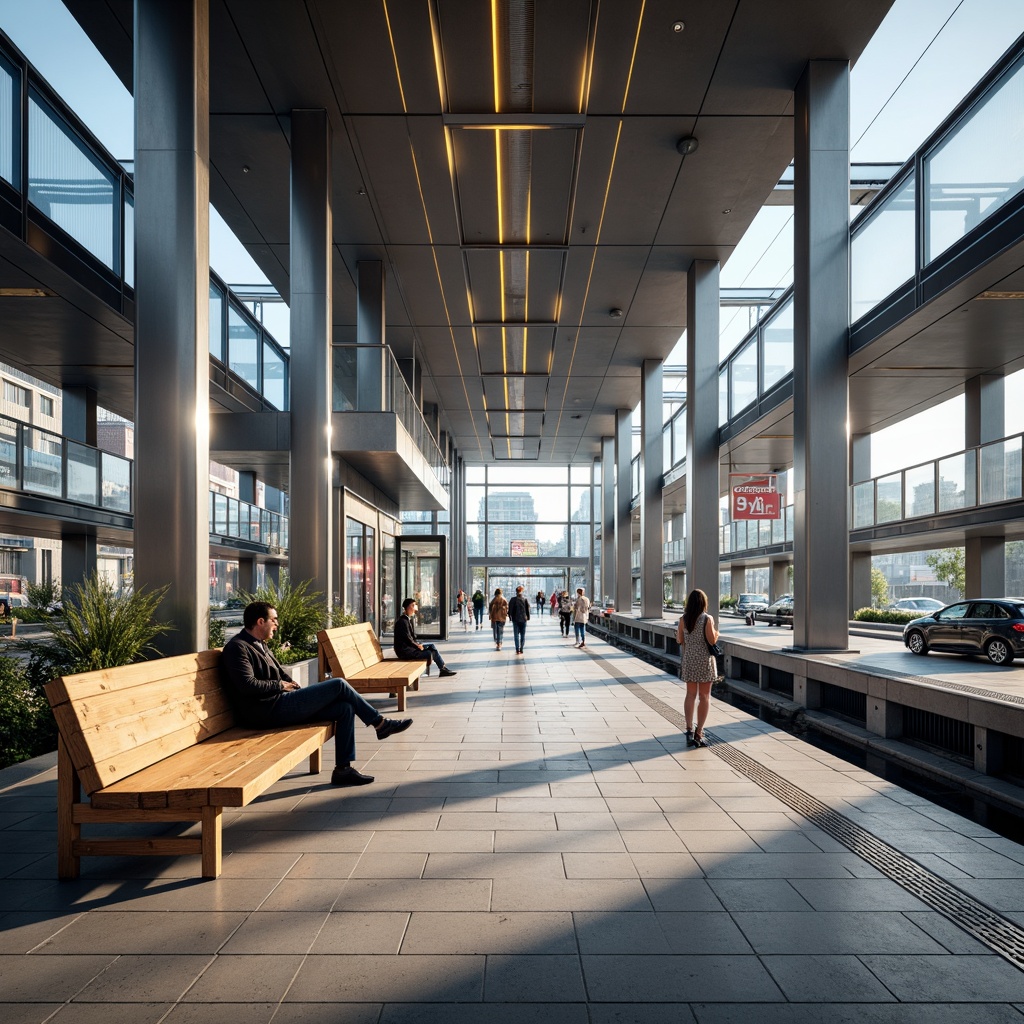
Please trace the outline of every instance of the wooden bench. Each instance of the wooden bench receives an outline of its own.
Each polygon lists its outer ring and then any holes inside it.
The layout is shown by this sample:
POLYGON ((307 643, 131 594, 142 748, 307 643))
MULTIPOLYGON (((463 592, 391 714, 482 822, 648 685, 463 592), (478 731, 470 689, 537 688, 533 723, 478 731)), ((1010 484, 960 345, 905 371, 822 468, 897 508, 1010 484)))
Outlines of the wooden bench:
POLYGON ((398 712, 406 710, 406 690, 419 690, 419 678, 427 668, 426 655, 420 662, 385 658, 372 624, 364 623, 322 630, 317 634, 318 648, 319 678, 342 677, 360 693, 388 693, 396 696, 398 712))
POLYGON ((202 876, 215 879, 221 871, 222 808, 245 806, 308 756, 310 774, 320 772, 322 744, 334 734, 333 721, 260 730, 237 726, 222 683, 219 651, 209 651, 58 678, 44 687, 58 724, 58 877, 78 878, 81 856, 202 854, 202 876), (82 825, 117 822, 201 822, 200 836, 82 837, 82 825))

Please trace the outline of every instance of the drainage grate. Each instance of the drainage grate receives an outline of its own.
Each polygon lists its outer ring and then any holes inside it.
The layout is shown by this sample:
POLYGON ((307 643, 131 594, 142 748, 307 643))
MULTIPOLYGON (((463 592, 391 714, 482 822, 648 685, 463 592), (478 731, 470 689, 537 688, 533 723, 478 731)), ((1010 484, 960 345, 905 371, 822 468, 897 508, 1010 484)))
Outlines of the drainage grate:
MULTIPOLYGON (((846 817, 707 730, 710 750, 722 760, 809 820, 813 824, 929 906, 947 918, 1018 968, 1024 970, 1024 929, 925 868, 846 817)), ((639 684, 627 682, 620 672, 610 671, 636 697, 682 731, 685 727, 685 718, 678 710, 651 694, 639 684)))

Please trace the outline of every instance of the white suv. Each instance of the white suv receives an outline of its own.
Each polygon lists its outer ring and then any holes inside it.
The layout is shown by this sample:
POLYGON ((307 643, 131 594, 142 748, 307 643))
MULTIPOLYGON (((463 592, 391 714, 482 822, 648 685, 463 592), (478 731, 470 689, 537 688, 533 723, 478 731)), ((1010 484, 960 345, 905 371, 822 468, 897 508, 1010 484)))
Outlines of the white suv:
POLYGON ((741 593, 738 598, 735 608, 736 613, 745 615, 753 612, 766 610, 768 606, 768 598, 766 594, 748 593, 741 593))

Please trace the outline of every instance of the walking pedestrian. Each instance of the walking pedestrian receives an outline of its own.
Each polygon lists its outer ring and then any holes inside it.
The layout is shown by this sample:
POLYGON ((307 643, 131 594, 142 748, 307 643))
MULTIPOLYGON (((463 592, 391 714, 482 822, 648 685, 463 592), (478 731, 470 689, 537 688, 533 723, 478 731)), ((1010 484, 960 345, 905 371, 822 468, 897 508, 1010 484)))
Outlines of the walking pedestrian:
POLYGON ((559 599, 559 595, 557 589, 552 592, 550 599, 550 606, 549 615, 554 618, 559 599))
POLYGON ((559 619, 561 635, 568 639, 570 633, 570 629, 573 612, 573 602, 567 590, 562 590, 559 600, 559 619))
POLYGON ((501 651, 503 632, 509 609, 508 602, 503 596, 501 588, 497 588, 489 607, 489 617, 496 646, 496 650, 501 651))
POLYGON ((536 599, 538 611, 538 615, 543 615, 546 599, 545 594, 543 590, 539 590, 536 595, 536 599))
POLYGON ((576 593, 576 597, 573 607, 573 618, 575 634, 577 639, 576 647, 581 649, 585 647, 586 626, 589 620, 590 602, 584 592, 584 588, 578 587, 576 593))
MULTIPOLYGON (((524 654, 526 625, 531 616, 530 605, 523 593, 524 588, 518 585, 514 598, 508 604, 508 615, 512 622, 513 628, 513 636, 517 655, 524 654)), ((543 607, 543 591, 538 594, 541 609, 543 607)))
POLYGON ((466 611, 467 597, 463 589, 460 587, 456 595, 457 603, 457 609, 460 623, 464 623, 466 618, 466 611))
POLYGON ((701 589, 694 589, 689 595, 677 628, 677 639, 681 648, 680 675, 686 686, 684 705, 687 745, 693 747, 707 747, 704 737, 704 725, 709 712, 711 687, 717 676, 715 661, 710 646, 717 642, 719 636, 714 620, 707 612, 708 602, 706 594, 701 589), (695 701, 697 705, 696 728, 693 727, 695 701))
POLYGON ((477 630, 481 629, 486 599, 484 593, 478 588, 474 593, 472 597, 473 611, 477 630))

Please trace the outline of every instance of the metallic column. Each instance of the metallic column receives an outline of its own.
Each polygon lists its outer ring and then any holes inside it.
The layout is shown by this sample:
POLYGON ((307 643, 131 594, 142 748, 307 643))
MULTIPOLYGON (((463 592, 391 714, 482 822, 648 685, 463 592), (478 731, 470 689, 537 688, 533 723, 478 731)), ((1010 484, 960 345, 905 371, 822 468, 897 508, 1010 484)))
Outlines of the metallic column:
POLYGON ((602 593, 593 595, 604 605, 615 602, 617 592, 616 579, 615 534, 615 438, 610 436, 602 438, 602 497, 600 510, 602 530, 601 581, 602 593))
POLYGON ((332 245, 331 126, 325 109, 294 109, 291 115, 290 262, 291 388, 291 453, 290 476, 291 512, 289 575, 293 583, 311 580, 310 590, 331 599, 335 589, 333 581, 332 454, 330 433, 332 380, 331 339, 331 267, 332 245))
POLYGON ((633 597, 632 576, 632 529, 631 508, 632 412, 627 409, 618 409, 616 413, 615 458, 615 541, 616 589, 613 595, 616 610, 624 614, 631 614, 633 597))
MULTIPOLYGON (((965 446, 969 448, 1001 439, 1005 434, 1005 378, 1000 375, 980 375, 967 381, 965 388, 965 446)), ((997 597, 1006 593, 1005 539, 1001 536, 969 536, 965 542, 965 597, 997 597)), ((1004 463, 1000 462, 997 470, 994 465, 987 466, 984 479, 979 473, 978 479, 995 486, 1005 484, 1004 463), (993 478, 993 472, 1003 475, 993 478)))
MULTIPOLYGON (((589 578, 587 582, 588 593, 595 604, 600 602, 603 592, 603 559, 597 545, 597 528, 601 523, 601 507, 595 500, 596 491, 603 476, 601 457, 595 457, 592 462, 590 479, 591 489, 591 518, 590 541, 591 549, 589 562, 590 566, 589 578)), ((574 594, 574 588, 570 588, 570 594, 574 594)), ((570 554, 576 555, 577 552, 570 550, 570 554)))
POLYGON ((663 561, 663 429, 664 425, 663 404, 663 373, 661 360, 649 359, 643 361, 641 389, 641 471, 640 528, 641 617, 662 619, 664 604, 663 561))
POLYGON ((840 650, 848 648, 849 597, 848 524, 848 459, 849 193, 849 65, 843 60, 812 60, 806 67, 796 88, 794 215, 794 592, 795 608, 794 647, 803 650, 840 650))
MULTIPOLYGON (((63 389, 61 403, 62 432, 65 437, 96 447, 97 443, 97 394, 94 389, 86 387, 69 387, 63 389)), ((82 582, 97 570, 97 542, 95 533, 86 534, 69 521, 61 525, 61 555, 60 582, 64 585, 82 582)))
POLYGON ((686 590, 701 589, 707 594, 710 613, 716 616, 720 597, 719 520, 720 483, 718 406, 719 302, 720 265, 715 261, 694 260, 687 273, 687 329, 686 486, 687 529, 686 544, 686 590))
POLYGON ((208 644, 209 565, 208 480, 209 352, 209 21, 208 0, 168 4, 159 0, 135 0, 134 61, 136 125, 135 190, 136 313, 135 328, 135 584, 148 590, 169 586, 156 616, 160 621, 173 623, 175 629, 158 641, 162 653, 169 655, 205 649, 208 644))

